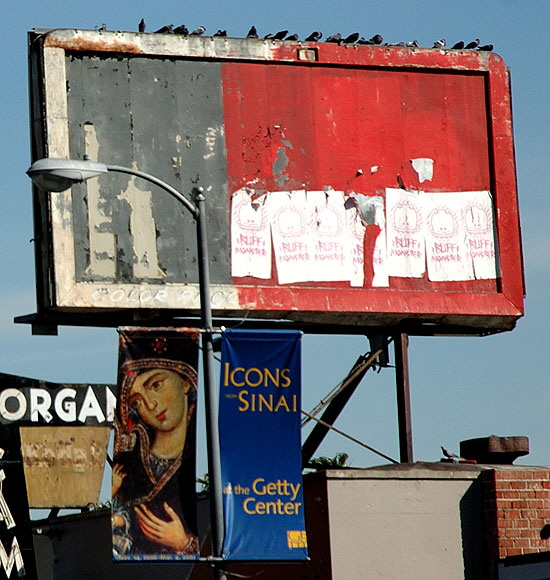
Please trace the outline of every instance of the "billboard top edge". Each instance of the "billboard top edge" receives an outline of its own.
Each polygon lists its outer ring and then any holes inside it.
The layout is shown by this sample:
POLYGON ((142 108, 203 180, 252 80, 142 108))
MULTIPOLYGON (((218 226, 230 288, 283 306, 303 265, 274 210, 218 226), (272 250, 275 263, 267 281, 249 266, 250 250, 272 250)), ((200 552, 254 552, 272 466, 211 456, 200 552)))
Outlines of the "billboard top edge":
POLYGON ((323 42, 290 41, 208 36, 187 36, 171 34, 72 29, 60 29, 42 30, 38 29, 29 33, 32 37, 41 39, 44 48, 58 48, 78 52, 112 53, 148 56, 175 56, 205 59, 253 60, 310 64, 329 64, 346 66, 397 66, 486 72, 494 67, 505 66, 501 57, 493 52, 473 50, 436 49, 427 47, 408 47, 385 45, 339 44, 323 42))

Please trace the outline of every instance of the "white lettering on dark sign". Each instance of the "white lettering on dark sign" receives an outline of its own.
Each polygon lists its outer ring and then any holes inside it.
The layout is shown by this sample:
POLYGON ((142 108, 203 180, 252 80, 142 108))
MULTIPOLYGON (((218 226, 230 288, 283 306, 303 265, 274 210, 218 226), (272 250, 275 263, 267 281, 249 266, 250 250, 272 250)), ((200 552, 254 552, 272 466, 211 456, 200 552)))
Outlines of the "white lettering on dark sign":
MULTIPOLYGON (((0 543, 0 564, 2 568, 6 573, 6 578, 10 577, 14 564, 16 567, 17 573, 19 577, 25 576, 25 572, 23 559, 16 536, 13 536, 10 553, 8 554, 1 540, 0 543)), ((6 477, 4 470, 0 468, 0 520, 5 522, 7 529, 10 529, 16 526, 16 524, 3 493, 2 484, 6 477)), ((0 459, 4 454, 4 450, 0 448, 0 459)))
POLYGON ((96 424, 100 425, 112 423, 116 406, 116 396, 108 386, 95 387, 89 386, 84 389, 77 389, 66 387, 56 390, 52 390, 41 388, 17 388, 11 387, 0 391, 0 423, 24 422, 29 423, 63 424, 67 423, 96 424))

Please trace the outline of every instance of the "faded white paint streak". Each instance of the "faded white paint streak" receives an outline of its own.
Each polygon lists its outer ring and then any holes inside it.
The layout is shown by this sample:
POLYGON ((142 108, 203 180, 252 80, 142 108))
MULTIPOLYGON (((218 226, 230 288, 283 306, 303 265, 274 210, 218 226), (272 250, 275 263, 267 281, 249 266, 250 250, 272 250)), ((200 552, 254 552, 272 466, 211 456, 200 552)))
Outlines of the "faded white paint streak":
MULTIPOLYGON (((113 225, 111 215, 106 215, 101 202, 99 183, 98 179, 87 180, 88 220, 89 242, 90 250, 89 263, 85 274, 110 278, 114 278, 116 274, 116 239, 112 231, 112 227, 104 227, 113 225)), ((87 155, 94 160, 98 159, 99 144, 94 124, 86 123, 84 127, 85 133, 85 147, 87 155)))
POLYGON ((159 265, 156 241, 156 231, 152 208, 152 195, 150 191, 139 190, 135 187, 133 178, 131 179, 126 190, 122 192, 118 197, 128 203, 131 209, 130 216, 130 232, 133 237, 135 260, 133 266, 134 277, 153 279, 163 279, 166 275, 159 265))

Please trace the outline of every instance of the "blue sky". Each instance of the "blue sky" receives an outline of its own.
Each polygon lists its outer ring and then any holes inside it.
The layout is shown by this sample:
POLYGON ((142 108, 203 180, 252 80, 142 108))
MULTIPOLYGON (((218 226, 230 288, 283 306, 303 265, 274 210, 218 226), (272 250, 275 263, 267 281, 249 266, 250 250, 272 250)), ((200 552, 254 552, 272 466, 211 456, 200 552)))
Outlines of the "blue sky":
MULTIPOLYGON (((58 337, 32 336, 29 327, 12 323, 15 316, 35 312, 31 184, 25 174, 30 162, 28 110, 26 33, 33 28, 96 28, 105 23, 110 30, 137 30, 137 23, 144 16, 150 31, 168 23, 206 26, 209 33, 225 27, 232 36, 242 36, 253 23, 261 34, 285 28, 304 36, 316 28, 328 35, 337 31, 348 34, 357 30, 367 38, 378 32, 389 42, 415 40, 428 47, 437 39, 444 37, 450 43, 479 37, 483 43, 492 43, 511 69, 517 167, 527 287, 526 315, 512 332, 485 338, 411 338, 409 350, 414 454, 415 460, 436 461, 441 457, 440 444, 457 451, 460 440, 491 435, 524 435, 530 438, 531 454, 518 463, 550 465, 550 381, 547 373, 550 269, 550 190, 545 170, 550 160, 550 110, 548 106, 550 38, 546 30, 550 19, 550 0, 495 0, 451 2, 388 0, 381 2, 345 0, 335 3, 324 0, 295 2, 212 1, 179 3, 161 0, 150 3, 141 1, 43 2, 23 0, 0 9, 4 26, 0 39, 4 90, 0 109, 3 213, 0 234, 0 258, 3 274, 0 284, 0 371, 55 382, 114 382, 116 378, 117 336, 115 329, 61 328, 58 337)), ((368 375, 336 426, 395 458, 398 454, 394 372, 390 369, 368 375)), ((303 406, 308 411, 342 379, 358 356, 369 350, 366 338, 350 336, 305 336, 303 360, 303 406)), ((382 463, 375 455, 333 434, 318 452, 324 456, 346 451, 353 466, 360 467, 382 463)))

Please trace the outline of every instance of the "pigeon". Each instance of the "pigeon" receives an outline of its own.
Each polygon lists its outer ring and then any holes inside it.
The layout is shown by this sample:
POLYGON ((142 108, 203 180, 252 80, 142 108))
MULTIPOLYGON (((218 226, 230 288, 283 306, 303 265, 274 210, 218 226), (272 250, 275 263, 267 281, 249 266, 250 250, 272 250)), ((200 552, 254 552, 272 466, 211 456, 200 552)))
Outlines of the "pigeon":
POLYGON ((437 48, 442 49, 440 48, 445 48, 446 44, 446 40, 444 39, 438 39, 440 40, 436 40, 433 45, 433 48, 437 48))
POLYGON ((171 23, 170 25, 165 25, 154 32, 164 34, 169 33, 173 33, 173 26, 171 23))
POLYGON ((323 35, 322 32, 318 31, 314 31, 307 37, 306 37, 305 41, 310 42, 317 42, 321 39, 323 35))
POLYGON ((479 46, 480 40, 481 39, 476 38, 476 39, 472 41, 465 45, 465 49, 474 49, 479 46))
POLYGON ((276 40, 283 40, 286 36, 288 34, 288 30, 282 30, 274 34, 273 39, 276 40))
POLYGON ((183 24, 178 26, 172 31, 176 34, 182 35, 186 35, 185 36, 189 34, 189 31, 187 27, 183 24))
POLYGON ((106 23, 102 23, 102 25, 97 29, 100 31, 107 31, 107 27, 106 23))
POLYGON ((345 44, 352 43, 356 43, 360 36, 358 32, 356 32, 349 35, 345 38, 344 37, 343 43, 347 43, 345 44))
POLYGON ((458 455, 442 446, 441 445, 441 449, 444 456, 449 459, 458 459, 459 457, 458 455))
POLYGON ((367 44, 378 45, 382 44, 383 40, 383 38, 381 35, 377 34, 375 35, 369 39, 368 38, 367 44))
POLYGON ((138 30, 140 33, 144 33, 146 29, 146 23, 144 19, 142 18, 139 23, 138 26, 138 30))
POLYGON ((463 49, 465 45, 464 40, 463 42, 462 40, 457 42, 450 48, 457 50, 463 49))
POLYGON ((299 37, 297 33, 294 33, 290 35, 284 40, 293 41, 298 41, 299 39, 299 37))
POLYGON ((257 39, 258 37, 258 35, 256 27, 253 25, 248 32, 246 38, 250 38, 257 39))
POLYGON ((340 33, 336 33, 332 35, 331 35, 328 37, 327 37, 325 42, 330 43, 340 43, 342 40, 341 34, 340 33))
POLYGON ((190 34, 190 35, 199 36, 203 35, 206 30, 207 29, 203 26, 199 26, 199 27, 193 30, 190 34))
POLYGON ((217 37, 226 37, 227 35, 227 30, 223 29, 224 30, 220 29, 212 36, 217 37))
POLYGON ((412 48, 416 48, 419 47, 419 43, 417 40, 413 40, 406 43, 406 47, 412 48))
POLYGON ((486 45, 478 46, 477 50, 480 51, 482 51, 491 52, 493 49, 494 48, 492 44, 488 44, 486 45))

